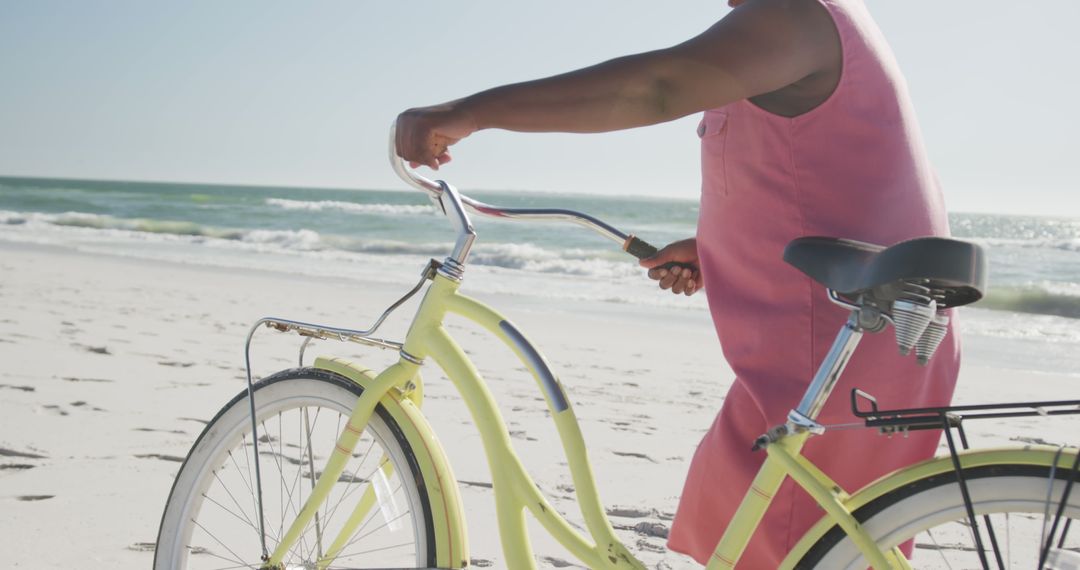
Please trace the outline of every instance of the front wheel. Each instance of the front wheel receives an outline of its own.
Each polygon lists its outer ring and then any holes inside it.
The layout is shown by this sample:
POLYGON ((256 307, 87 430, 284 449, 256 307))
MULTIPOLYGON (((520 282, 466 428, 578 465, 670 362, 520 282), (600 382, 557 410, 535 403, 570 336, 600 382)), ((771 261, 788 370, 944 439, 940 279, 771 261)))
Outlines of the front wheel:
MULTIPOLYGON (((1048 466, 1006 464, 964 468, 963 476, 967 483, 981 533, 985 554, 990 568, 1007 568, 1037 569, 1044 533, 1049 533, 1069 478, 1078 479, 1077 473, 1065 468, 1052 469, 1048 466), (993 541, 987 530, 993 527, 993 541)), ((914 539, 911 566, 918 569, 966 569, 983 567, 970 528, 956 473, 951 471, 922 479, 879 497, 855 511, 854 516, 885 551, 914 539)), ((841 529, 833 527, 807 553, 796 568, 864 569, 869 566, 857 548, 841 529)), ((1080 557, 1080 524, 1071 522, 1080 517, 1080 485, 1074 484, 1051 546, 1059 551, 1054 556, 1080 557)))
MULTIPOLYGON (((363 388, 339 375, 319 369, 307 368, 282 371, 254 385, 263 518, 261 525, 249 404, 246 390, 235 397, 211 420, 192 448, 175 481, 162 518, 155 555, 155 570, 230 568, 261 568, 264 543, 271 553, 305 503, 363 388)), ((431 510, 412 448, 391 416, 380 404, 364 430, 346 468, 323 505, 283 561, 286 568, 322 568, 328 554, 339 551, 327 568, 421 568, 433 566, 436 558, 431 510), (344 528, 348 539, 334 545, 344 528)))

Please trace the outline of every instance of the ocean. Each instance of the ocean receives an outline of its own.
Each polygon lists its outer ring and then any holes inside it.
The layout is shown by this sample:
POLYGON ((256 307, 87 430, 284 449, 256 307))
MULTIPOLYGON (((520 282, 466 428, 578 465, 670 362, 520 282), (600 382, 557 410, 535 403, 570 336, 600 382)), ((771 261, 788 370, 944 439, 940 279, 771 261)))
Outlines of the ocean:
MULTIPOLYGON (((452 246, 454 232, 423 194, 415 191, 347 190, 68 180, 0 177, 0 240, 61 246, 93 253, 249 270, 265 269, 310 275, 411 285, 429 258, 443 259, 452 246)), ((962 333, 981 340, 974 344, 977 357, 1007 367, 1080 374, 1080 219, 965 213, 951 213, 950 222, 954 236, 983 244, 990 254, 990 291, 987 298, 962 312, 962 333)), ((614 308, 630 305, 705 315, 704 294, 686 298, 658 292, 631 258, 594 233, 572 226, 501 221, 478 217, 473 221, 479 235, 466 276, 465 289, 475 294, 494 293, 527 296, 543 302, 614 308)), ((696 201, 671 199, 463 190, 487 203, 517 207, 559 207, 587 212, 658 246, 693 234, 697 213, 696 201)))

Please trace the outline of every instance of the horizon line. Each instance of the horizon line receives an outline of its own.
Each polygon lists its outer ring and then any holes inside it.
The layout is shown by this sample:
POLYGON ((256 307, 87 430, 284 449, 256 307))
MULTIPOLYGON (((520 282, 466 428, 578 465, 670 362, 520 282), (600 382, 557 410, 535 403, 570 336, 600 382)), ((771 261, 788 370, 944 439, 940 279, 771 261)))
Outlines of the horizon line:
MULTIPOLYGON (((347 192, 354 191, 377 191, 411 193, 419 193, 419 190, 408 188, 324 186, 306 186, 286 184, 266 184, 223 182, 163 180, 141 179, 91 178, 82 178, 63 176, 19 175, 0 174, 0 180, 13 179, 51 181, 159 185, 182 186, 213 186, 229 188, 256 189, 311 190, 321 190, 347 192)), ((620 198, 617 194, 578 192, 559 190, 545 190, 500 188, 496 189, 475 187, 468 190, 475 192, 500 193, 515 193, 539 195, 556 195, 601 198, 620 198)), ((628 192, 621 195, 637 198, 680 201, 696 203, 698 198, 680 197, 676 196, 628 192)))
MULTIPOLYGON (((228 188, 249 189, 316 190, 342 192, 369 191, 411 193, 419 193, 418 190, 406 188, 375 188, 332 186, 306 186, 283 184, 268 184, 192 181, 132 179, 98 178, 80 178, 65 176, 20 175, 0 174, 0 180, 27 180, 69 182, 111 183, 124 184, 184 186, 212 186, 228 188)), ((697 203, 699 199, 695 198, 636 193, 614 194, 579 192, 555 190, 470 188, 472 192, 539 195, 617 199, 621 197, 630 197, 638 199, 665 200, 692 203, 697 203)), ((1065 215, 1054 213, 1012 213, 984 210, 958 210, 946 209, 947 214, 988 214, 1017 217, 1027 216, 1032 217, 1080 220, 1080 215, 1065 215)))

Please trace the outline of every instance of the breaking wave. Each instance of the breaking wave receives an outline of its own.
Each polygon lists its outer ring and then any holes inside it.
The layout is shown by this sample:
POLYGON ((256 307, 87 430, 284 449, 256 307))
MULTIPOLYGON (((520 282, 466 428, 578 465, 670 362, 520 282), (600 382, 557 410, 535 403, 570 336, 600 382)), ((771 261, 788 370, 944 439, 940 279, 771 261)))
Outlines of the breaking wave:
MULTIPOLYGON (((23 240, 32 238, 61 243, 82 243, 88 238, 120 244, 166 243, 187 244, 219 251, 281 253, 312 258, 371 262, 363 256, 383 256, 388 263, 413 262, 418 258, 441 258, 448 254, 453 244, 432 234, 417 233, 412 229, 376 239, 368 235, 334 233, 330 228, 350 226, 339 223, 297 228, 297 220, 271 220, 277 229, 240 229, 180 220, 122 217, 84 212, 41 213, 0 210, 0 228, 5 234, 23 240)), ((1080 240, 1051 238, 1046 240, 1000 239, 981 240, 998 249, 1016 245, 1024 250, 996 260, 998 280, 990 288, 988 297, 976 304, 975 308, 1080 319, 1080 282, 1066 274, 1042 276, 1031 269, 1043 264, 1030 262, 1049 251, 1080 251, 1080 240), (1044 253, 1027 254, 1029 244, 1044 253)), ((531 279, 546 275, 568 286, 576 279, 617 282, 626 279, 640 279, 641 270, 632 259, 610 248, 573 248, 536 244, 543 238, 516 234, 517 241, 482 241, 472 249, 470 264, 516 272, 531 279)), ((414 215, 434 212, 427 206, 271 199, 265 201, 275 207, 297 210, 339 209, 349 211, 414 215)), ((1052 257, 1050 266, 1058 273, 1067 273, 1077 266, 1068 252, 1064 261, 1052 257)))
POLYGON ((436 210, 432 205, 382 204, 366 204, 350 202, 326 200, 316 201, 308 201, 274 198, 269 198, 264 202, 268 205, 288 210, 301 210, 318 212, 323 211, 338 211, 359 214, 392 215, 412 215, 435 214, 436 210))
POLYGON ((1075 293, 1043 286, 1027 286, 1023 287, 992 287, 987 297, 978 302, 974 307, 1024 313, 1050 315, 1071 318, 1080 318, 1080 292, 1075 293))
MULTIPOLYGON (((330 252, 396 256, 441 258, 450 252, 451 243, 408 242, 389 240, 365 240, 341 235, 325 234, 309 229, 239 229, 219 228, 181 221, 118 218, 106 215, 76 212, 53 214, 0 211, 0 224, 11 226, 21 225, 70 229, 83 232, 97 230, 132 241, 173 241, 179 239, 215 248, 227 247, 238 242, 266 252, 330 252)), ((574 249, 551 250, 529 243, 496 243, 487 242, 476 245, 469 260, 473 264, 527 272, 599 278, 615 278, 634 275, 640 272, 636 264, 628 257, 601 250, 574 249)))

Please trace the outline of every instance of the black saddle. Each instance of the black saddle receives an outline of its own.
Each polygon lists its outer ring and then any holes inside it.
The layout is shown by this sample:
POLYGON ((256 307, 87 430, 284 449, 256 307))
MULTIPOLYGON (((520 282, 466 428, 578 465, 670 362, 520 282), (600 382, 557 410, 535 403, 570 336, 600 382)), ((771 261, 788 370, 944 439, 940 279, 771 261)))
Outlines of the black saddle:
POLYGON ((784 251, 784 260, 816 281, 845 296, 853 298, 867 292, 880 299, 884 297, 895 297, 905 283, 917 284, 930 290, 939 308, 964 305, 981 299, 986 286, 987 268, 985 253, 980 246, 965 241, 936 237, 915 238, 887 247, 851 240, 826 237, 803 237, 790 242, 784 251))

